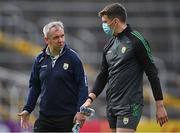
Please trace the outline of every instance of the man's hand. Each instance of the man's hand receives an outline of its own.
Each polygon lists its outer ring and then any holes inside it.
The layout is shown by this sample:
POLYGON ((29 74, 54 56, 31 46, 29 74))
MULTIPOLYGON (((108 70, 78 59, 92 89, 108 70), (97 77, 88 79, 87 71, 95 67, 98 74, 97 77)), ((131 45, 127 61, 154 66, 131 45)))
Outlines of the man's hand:
POLYGON ((18 117, 19 115, 21 120, 20 121, 21 128, 22 128, 26 129, 30 127, 29 121, 30 115, 31 114, 27 111, 25 110, 20 113, 18 113, 18 117))
POLYGON ((85 100, 87 101, 81 106, 90 107, 92 102, 90 99, 89 99, 85 100))
POLYGON ((166 123, 167 121, 168 123, 168 118, 166 110, 163 104, 163 101, 161 100, 157 101, 156 102, 156 119, 158 124, 159 122, 160 126, 164 126, 162 125, 166 123))
POLYGON ((83 113, 79 112, 77 112, 75 116, 73 121, 74 121, 75 124, 76 120, 80 125, 80 127, 82 127, 86 119, 85 115, 83 113))

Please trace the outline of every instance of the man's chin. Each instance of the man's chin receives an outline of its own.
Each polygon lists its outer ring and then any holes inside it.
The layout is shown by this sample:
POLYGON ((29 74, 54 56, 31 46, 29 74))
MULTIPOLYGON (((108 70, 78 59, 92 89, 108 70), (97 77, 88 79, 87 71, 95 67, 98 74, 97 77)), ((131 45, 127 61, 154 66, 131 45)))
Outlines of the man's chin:
POLYGON ((58 47, 63 48, 64 46, 64 44, 59 44, 58 47))
POLYGON ((57 45, 53 45, 58 48, 61 48, 65 45, 61 44, 55 44, 57 45))

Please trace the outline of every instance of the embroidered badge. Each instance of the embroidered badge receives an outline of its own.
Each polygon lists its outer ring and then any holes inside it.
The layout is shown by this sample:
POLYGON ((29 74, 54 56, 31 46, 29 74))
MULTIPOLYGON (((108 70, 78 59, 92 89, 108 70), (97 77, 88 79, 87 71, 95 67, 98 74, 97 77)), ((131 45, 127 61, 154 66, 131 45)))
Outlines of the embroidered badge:
POLYGON ((121 50, 122 53, 125 53, 126 49, 127 48, 123 46, 121 50))
POLYGON ((128 124, 129 120, 129 118, 125 117, 123 118, 123 122, 125 125, 128 124))
POLYGON ((70 64, 64 63, 63 65, 63 69, 66 70, 68 69, 69 65, 70 64))

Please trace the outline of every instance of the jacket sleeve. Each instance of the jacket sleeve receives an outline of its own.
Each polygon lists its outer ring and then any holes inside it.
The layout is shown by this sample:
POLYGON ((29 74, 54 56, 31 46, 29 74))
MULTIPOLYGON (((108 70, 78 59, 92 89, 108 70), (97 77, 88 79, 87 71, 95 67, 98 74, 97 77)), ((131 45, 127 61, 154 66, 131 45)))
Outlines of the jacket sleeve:
POLYGON ((148 42, 141 36, 136 34, 137 40, 135 44, 135 53, 136 57, 140 64, 143 68, 147 76, 151 86, 154 98, 156 99, 154 100, 162 100, 163 98, 163 96, 161 88, 160 81, 158 76, 158 72, 153 59, 151 50, 148 42))
POLYGON ((37 59, 36 59, 33 65, 30 78, 29 83, 29 92, 26 105, 24 106, 23 110, 25 110, 29 112, 30 113, 34 110, 37 100, 40 94, 40 84, 39 75, 38 77, 39 73, 37 63, 38 62, 37 59))
POLYGON ((79 58, 78 58, 76 62, 77 63, 75 67, 75 79, 77 84, 78 84, 79 91, 78 95, 79 93, 78 101, 77 112, 81 111, 80 110, 80 108, 87 98, 88 94, 88 87, 87 78, 84 72, 84 69, 82 63, 79 58))
POLYGON ((95 94, 97 98, 99 95, 103 90, 107 82, 108 76, 108 67, 107 62, 105 57, 105 53, 104 51, 102 61, 99 74, 98 75, 96 79, 95 83, 91 92, 95 94))

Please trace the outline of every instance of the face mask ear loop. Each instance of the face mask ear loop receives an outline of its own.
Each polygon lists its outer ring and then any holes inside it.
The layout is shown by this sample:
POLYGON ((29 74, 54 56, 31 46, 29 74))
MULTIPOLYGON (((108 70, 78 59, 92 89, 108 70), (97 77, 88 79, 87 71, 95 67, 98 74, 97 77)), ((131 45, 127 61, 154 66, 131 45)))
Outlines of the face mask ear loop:
MULTIPOLYGON (((114 35, 117 22, 115 25, 115 26, 112 31, 112 35, 114 35)), ((111 23, 110 22, 109 27, 113 22, 115 19, 113 19, 111 23)))
POLYGON ((112 31, 112 35, 114 35, 115 31, 115 29, 117 24, 116 22, 115 26, 112 31))

